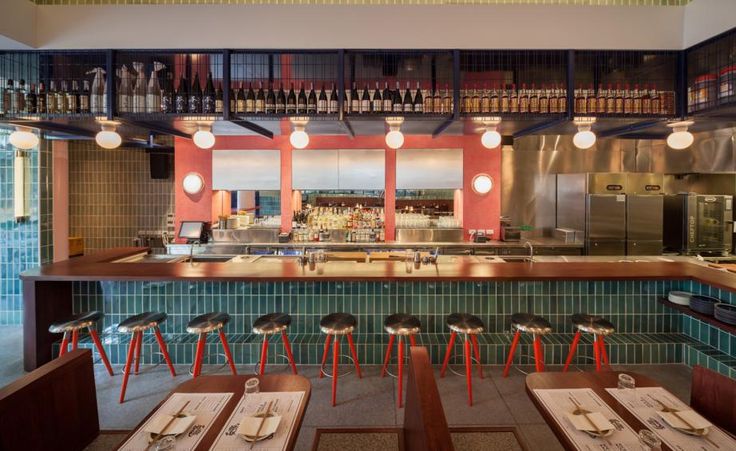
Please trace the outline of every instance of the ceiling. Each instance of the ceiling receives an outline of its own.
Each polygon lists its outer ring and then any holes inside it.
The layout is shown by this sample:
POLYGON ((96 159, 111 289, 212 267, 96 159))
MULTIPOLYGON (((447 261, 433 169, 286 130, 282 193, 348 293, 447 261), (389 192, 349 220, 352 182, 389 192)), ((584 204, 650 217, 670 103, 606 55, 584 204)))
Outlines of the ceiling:
POLYGON ((167 4, 171 5, 178 4, 266 4, 287 5, 291 4, 338 5, 342 4, 349 5, 435 5, 470 4, 474 5, 509 4, 556 5, 595 6, 683 6, 693 0, 29 0, 34 3, 45 5, 93 5, 97 4, 112 5, 146 5, 167 4))

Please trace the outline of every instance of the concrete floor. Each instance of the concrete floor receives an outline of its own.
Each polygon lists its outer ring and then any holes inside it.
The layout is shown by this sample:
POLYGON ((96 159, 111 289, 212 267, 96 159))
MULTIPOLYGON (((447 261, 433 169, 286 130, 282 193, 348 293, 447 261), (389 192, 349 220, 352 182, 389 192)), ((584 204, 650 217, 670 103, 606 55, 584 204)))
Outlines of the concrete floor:
MULTIPOLYGON (((507 379, 501 377, 502 367, 485 367, 485 379, 474 378, 474 407, 467 407, 465 378, 450 373, 442 379, 436 374, 446 416, 450 425, 512 425, 517 427, 530 449, 561 450, 561 446, 526 394, 524 386, 524 374, 514 370, 507 379)), ((354 373, 340 378, 338 390, 338 406, 330 407, 331 379, 318 379, 318 367, 300 367, 301 374, 309 378, 312 384, 312 395, 297 444, 297 450, 310 450, 316 427, 353 426, 397 426, 403 424, 403 409, 396 409, 396 380, 390 377, 379 378, 380 366, 365 367, 363 379, 358 379, 354 373)), ((100 425, 103 430, 131 429, 176 386, 189 378, 186 367, 177 367, 178 378, 172 378, 165 365, 144 369, 140 375, 130 379, 125 404, 118 404, 118 397, 122 377, 120 365, 115 367, 116 375, 111 378, 100 364, 95 367, 100 425)), ((633 365, 613 368, 637 372, 654 378, 682 400, 688 402, 691 371, 686 365, 633 365)), ((23 375, 21 357, 22 342, 20 327, 0 327, 0 360, 5 363, 0 369, 0 387, 23 375)), ((287 371, 286 366, 270 367, 271 372, 287 371)), ((244 374, 252 372, 253 366, 237 368, 244 374)), ((218 374, 227 374, 227 369, 221 369, 218 374)), ((556 371, 560 368, 550 367, 550 371, 556 371)))

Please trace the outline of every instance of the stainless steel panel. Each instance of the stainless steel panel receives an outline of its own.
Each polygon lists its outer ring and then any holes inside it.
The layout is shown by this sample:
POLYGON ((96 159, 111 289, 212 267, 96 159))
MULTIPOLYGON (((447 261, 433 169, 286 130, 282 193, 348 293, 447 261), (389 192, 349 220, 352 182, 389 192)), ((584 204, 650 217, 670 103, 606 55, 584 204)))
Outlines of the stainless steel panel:
POLYGON ((626 255, 661 255, 663 248, 663 243, 661 240, 657 241, 648 241, 630 240, 626 240, 626 255))
POLYGON ((431 229, 427 228, 419 229, 404 229, 400 228, 396 230, 396 241, 399 242, 409 243, 430 242, 463 242, 463 229, 431 229))
POLYGON ((590 240, 620 240, 622 241, 626 239, 626 195, 596 194, 588 194, 586 200, 586 238, 590 240))
POLYGON ((226 190, 230 191, 243 190, 279 190, 281 186, 281 173, 280 152, 276 150, 212 150, 212 188, 216 190, 226 190))
POLYGON ((626 219, 627 225, 626 227, 628 240, 643 241, 657 241, 661 242, 663 238, 663 212, 664 196, 660 195, 627 195, 626 208, 627 208, 626 219))
POLYGON ((295 150, 292 151, 292 189, 336 190, 339 189, 339 163, 338 150, 334 149, 326 150, 295 150))
POLYGON ((396 152, 396 189, 463 189, 463 149, 401 149, 396 152))
POLYGON ((625 240, 596 240, 592 239, 586 241, 585 251, 586 249, 586 255, 617 255, 624 256, 626 249, 626 244, 625 240))
POLYGON ((229 230, 213 229, 212 231, 213 241, 217 243, 273 243, 278 242, 279 228, 255 228, 229 230))
POLYGON ((368 150, 354 149, 341 150, 338 151, 338 184, 340 189, 377 190, 385 190, 385 149, 372 149, 368 150))
POLYGON ((592 194, 623 194, 627 192, 627 177, 625 173, 587 173, 587 193, 592 194))
POLYGON ((650 194, 664 194, 664 178, 663 174, 647 173, 627 173, 626 194, 641 194, 645 195, 650 194))

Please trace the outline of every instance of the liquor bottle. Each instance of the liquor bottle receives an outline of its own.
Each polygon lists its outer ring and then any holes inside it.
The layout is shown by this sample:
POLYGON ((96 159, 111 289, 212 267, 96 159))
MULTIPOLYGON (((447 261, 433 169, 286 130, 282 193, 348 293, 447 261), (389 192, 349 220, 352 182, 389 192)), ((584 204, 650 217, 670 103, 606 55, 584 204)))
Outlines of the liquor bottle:
POLYGON ((37 109, 37 101, 36 86, 32 83, 29 90, 26 92, 24 101, 25 105, 25 112, 31 114, 36 114, 38 110, 37 109))
POLYGON ((539 100, 540 95, 534 83, 532 83, 530 92, 528 90, 529 102, 529 113, 536 114, 540 113, 539 100))
POLYGON ((472 97, 469 89, 463 89, 461 92, 461 113, 468 113, 472 112, 472 97))
POLYGON ((9 113, 10 107, 10 95, 7 89, 0 84, 0 114, 4 114, 9 113))
POLYGON ((648 84, 644 84, 643 89, 641 95, 642 110, 642 114, 648 115, 652 113, 651 106, 651 98, 650 93, 648 88, 648 84))
POLYGON ((236 85, 234 89, 231 85, 229 95, 229 112, 234 115, 237 111, 237 94, 239 90, 236 85))
POLYGON ((371 113, 371 103, 370 96, 367 84, 364 84, 364 89, 362 93, 360 104, 360 113, 371 113))
POLYGON ((633 92, 631 93, 632 103, 632 114, 638 115, 642 114, 642 105, 641 92, 638 84, 635 84, 633 92))
POLYGON ((518 113, 530 113, 530 106, 529 101, 530 103, 529 93, 527 87, 524 82, 518 96, 519 109, 518 113))
POLYGON ((539 104, 538 111, 541 114, 545 114, 549 113, 549 95, 548 90, 546 84, 542 84, 542 87, 539 94, 538 103, 539 104))
POLYGON ((202 90, 198 73, 195 73, 193 82, 192 87, 189 93, 188 110, 189 113, 202 113, 202 90))
POLYGON ((561 113, 558 107, 558 103, 557 84, 554 84, 549 91, 548 98, 548 107, 549 113, 554 114, 561 113))
POLYGON ((324 84, 322 84, 319 95, 317 101, 317 114, 324 114, 328 113, 329 103, 324 86, 324 84))
POLYGON ((47 107, 46 100, 47 102, 46 94, 45 85, 43 81, 39 83, 37 99, 36 98, 37 105, 36 109, 38 114, 45 114, 47 111, 47 107))
MULTIPOLYGON (((439 88, 435 87, 433 91, 432 100, 432 112, 438 114, 442 114, 442 96, 439 88)), ((425 110, 426 113, 426 107, 425 110)))
POLYGON ((604 113, 611 114, 615 113, 616 109, 615 91, 613 89, 611 84, 608 84, 607 88, 605 94, 606 92, 605 108, 604 113))
POLYGON ((266 113, 271 113, 284 114, 287 112, 286 99, 286 94, 283 88, 283 82, 282 82, 279 89, 278 93, 274 93, 272 89, 272 85, 273 84, 269 83, 269 89, 266 96, 266 113))
POLYGON ((381 112, 383 107, 383 100, 381 95, 381 91, 378 82, 376 82, 376 89, 374 90, 372 102, 372 111, 375 112, 381 112))
POLYGON ((313 83, 310 83, 310 90, 307 99, 307 114, 313 115, 317 113, 317 96, 315 92, 313 87, 313 83))
POLYGON ((393 112, 404 112, 403 106, 399 83, 397 80, 396 84, 396 88, 393 92, 392 107, 393 112))
POLYGON ((567 101, 567 90, 563 87, 558 89, 557 97, 557 101, 558 113, 567 113, 568 102, 567 101))
POLYGON ((256 95, 254 91, 252 85, 250 81, 248 89, 247 94, 244 93, 242 86, 239 92, 239 96, 236 102, 236 107, 238 112, 242 113, 253 114, 257 112, 257 106, 256 95))
POLYGON ((615 102, 615 114, 624 114, 624 98, 620 83, 617 83, 616 85, 615 98, 614 96, 615 102))
MULTIPOLYGON (((46 93, 46 109, 45 113, 50 114, 56 114, 56 88, 55 81, 51 80, 49 85, 49 89, 46 93)), ((7 101, 6 105, 10 106, 10 95, 6 90, 7 101)), ((8 85, 12 87, 12 80, 8 80, 8 85)))
POLYGON ((498 84, 494 83, 491 92, 489 96, 489 106, 488 113, 500 113, 500 99, 498 89, 498 84))
POLYGON ((454 112, 454 100, 447 84, 445 85, 444 93, 442 99, 442 107, 441 109, 443 114, 449 114, 454 112))
MULTIPOLYGON (((61 80, 61 88, 56 94, 56 109, 55 114, 64 114, 66 111, 66 99, 68 90, 68 86, 66 80, 61 80)), ((17 104, 14 98, 14 108, 17 104)), ((17 112, 17 108, 15 111, 17 112)))
POLYGON ((344 114, 348 114, 350 111, 350 101, 348 98, 348 94, 350 90, 351 89, 343 89, 340 95, 343 111, 344 114))
POLYGON ((481 101, 478 92, 477 86, 474 85, 471 97, 471 107, 470 112, 473 113, 480 113, 481 105, 481 101))
POLYGON ((623 95, 623 114, 628 115, 633 114, 633 99, 629 83, 625 84, 625 89, 623 95))
MULTIPOLYGON (((262 114, 266 112, 266 100, 262 84, 262 81, 259 81, 259 88, 255 99, 255 103, 254 112, 257 114, 262 114)), ((275 103, 275 98, 271 101, 275 103)), ((272 108, 275 106, 272 102, 272 108)))
MULTIPOLYGON (((246 105, 246 92, 244 89, 244 82, 240 81, 240 86, 235 89, 235 99, 234 112, 237 114, 244 114, 247 112, 246 105)), ((255 109, 255 94, 254 96, 251 104, 255 109)), ((249 84, 249 89, 252 89, 252 84, 249 84)), ((252 114, 253 111, 248 112, 252 114)))
POLYGON ((27 113, 25 103, 26 90, 25 79, 20 79, 18 88, 14 97, 15 109, 16 113, 27 113))
POLYGON ((434 104, 435 97, 437 93, 436 87, 431 89, 428 89, 425 93, 423 101, 424 102, 423 107, 424 114, 435 113, 434 104))
POLYGON ((596 112, 599 114, 606 114, 606 107, 608 103, 606 100, 608 97, 604 88, 603 90, 603 83, 598 83, 598 90, 596 112))
MULTIPOLYGON (((122 65, 119 72, 120 82, 117 92, 117 109, 119 113, 129 113, 133 112, 132 100, 133 92, 133 82, 131 74, 126 65, 122 65)), ((181 111, 186 113, 186 108, 185 111, 181 111)))
POLYGON ((352 83, 352 88, 350 93, 350 97, 349 108, 347 112, 352 113, 361 113, 360 105, 360 101, 358 93, 355 82, 352 83))
POLYGON ((490 98, 489 91, 486 85, 484 85, 481 91, 480 100, 480 108, 479 113, 490 113, 490 98))
POLYGON ((339 110, 339 101, 337 91, 334 83, 333 82, 329 100, 328 107, 328 114, 337 114, 339 110))
POLYGON ((413 109, 415 113, 423 113, 424 111, 424 99, 420 88, 420 84, 421 83, 417 82, 416 95, 415 93, 414 100, 413 109))
POLYGON ((388 82, 385 82, 384 89, 382 94, 383 104, 382 111, 387 113, 393 111, 393 95, 390 90, 388 86, 388 82))
POLYGON ((588 89, 586 99, 587 110, 588 114, 596 114, 597 110, 597 100, 595 92, 593 88, 593 84, 591 82, 588 89))
POLYGON ((574 111, 575 109, 576 114, 587 114, 587 102, 582 89, 579 85, 574 92, 575 102, 574 107, 575 105, 574 111))
POLYGON ((293 83, 291 83, 289 92, 286 98, 286 111, 285 109, 286 114, 296 114, 297 110, 297 101, 296 94, 294 90, 293 83))
POLYGON ((215 90, 211 72, 208 72, 204 92, 202 96, 201 109, 204 114, 211 114, 215 113, 215 90))
POLYGON ((651 97, 652 101, 652 107, 651 105, 652 112, 651 114, 662 114, 662 93, 657 90, 657 85, 653 83, 652 89, 649 93, 649 97, 651 97))
POLYGON ((300 90, 297 99, 297 105, 296 112, 299 114, 305 114, 307 109, 307 97, 305 91, 303 81, 300 85, 300 90))
MULTIPOLYGON (((179 84, 175 96, 174 106, 176 114, 185 114, 188 110, 189 95, 188 92, 188 83, 182 74, 180 78, 179 84)), ((121 85, 122 88, 122 82, 121 85)))
MULTIPOLYGON (((175 95, 173 87, 173 75, 171 72, 167 72, 163 90, 161 96, 160 109, 161 113, 168 114, 174 112, 175 99, 175 95)), ((83 100, 80 96, 80 107, 82 107, 83 100)), ((83 89, 88 89, 88 85, 85 80, 85 88, 83 89)))
POLYGON ((516 89, 516 85, 512 83, 512 85, 509 98, 509 105, 510 113, 519 113, 519 100, 518 93, 516 89))
POLYGON ((77 80, 72 80, 72 90, 66 93, 65 110, 65 114, 77 114, 79 111, 79 91, 78 84, 77 80))
MULTIPOLYGON (((140 62, 133 62, 133 68, 137 75, 136 76, 135 83, 133 87, 133 93, 132 101, 134 113, 146 113, 146 95, 147 85, 144 67, 144 63, 140 62)), ((64 86, 62 81, 62 91, 64 86)))
POLYGON ((224 94, 222 89, 221 82, 219 82, 215 90, 215 114, 222 114, 224 111, 224 94))
POLYGON ((160 84, 158 78, 158 72, 164 69, 166 66, 159 62, 154 62, 150 78, 149 78, 146 92, 145 111, 147 113, 157 113, 161 111, 161 99, 162 93, 160 84))
POLYGON ((413 106, 412 93, 411 95, 410 85, 408 81, 406 83, 406 87, 404 95, 403 104, 403 108, 404 112, 409 112, 409 113, 414 111, 413 106))
POLYGON ((504 113, 508 113, 511 109, 511 107, 509 99, 509 92, 506 85, 505 84, 501 93, 501 112, 504 113))

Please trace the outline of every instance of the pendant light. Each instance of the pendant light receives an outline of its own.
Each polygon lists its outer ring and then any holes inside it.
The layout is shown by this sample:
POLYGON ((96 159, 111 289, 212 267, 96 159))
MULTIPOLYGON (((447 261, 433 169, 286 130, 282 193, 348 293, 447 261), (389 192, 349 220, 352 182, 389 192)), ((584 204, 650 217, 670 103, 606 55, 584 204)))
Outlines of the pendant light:
POLYGON ((215 135, 211 132, 212 126, 206 123, 197 123, 197 131, 193 134, 192 138, 195 145, 199 148, 204 150, 212 148, 215 144, 215 135))
POLYGON ((390 117, 386 118, 386 122, 389 128, 389 132, 386 134, 385 141, 387 146, 392 149, 398 149, 402 147, 404 143, 404 136, 400 129, 401 125, 403 122, 403 117, 390 117))
POLYGON ((502 136, 497 130, 498 126, 501 121, 501 117, 494 117, 490 118, 486 118, 482 119, 482 123, 483 123, 485 127, 485 131, 481 137, 481 142, 484 147, 488 149, 494 149, 498 148, 501 144, 502 140, 502 136))
POLYGON ((578 149, 585 150, 591 148, 596 142, 597 138, 595 134, 591 129, 595 121, 595 117, 585 117, 581 118, 575 118, 574 122, 578 129, 578 131, 573 138, 573 143, 578 149))
POLYGON ((692 133, 688 131, 688 127, 692 125, 694 121, 677 121, 666 125, 672 129, 672 133, 667 138, 667 143, 670 148, 677 150, 681 150, 691 146, 694 141, 694 137, 692 133))
POLYGON ((18 149, 29 150, 37 147, 40 141, 38 135, 33 132, 31 128, 18 126, 9 136, 9 143, 18 149))
POLYGON ((303 149, 307 147, 309 143, 309 136, 305 130, 307 124, 309 119, 305 117, 290 118, 294 129, 290 135, 289 139, 290 143, 294 148, 299 149, 303 149))
POLYGON ((122 142, 122 137, 116 132, 116 122, 110 121, 105 121, 101 123, 101 131, 96 134, 95 141, 101 147, 107 149, 114 149, 120 146, 122 142))

